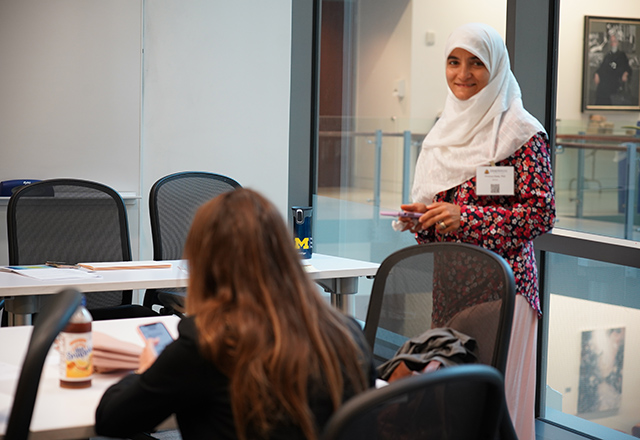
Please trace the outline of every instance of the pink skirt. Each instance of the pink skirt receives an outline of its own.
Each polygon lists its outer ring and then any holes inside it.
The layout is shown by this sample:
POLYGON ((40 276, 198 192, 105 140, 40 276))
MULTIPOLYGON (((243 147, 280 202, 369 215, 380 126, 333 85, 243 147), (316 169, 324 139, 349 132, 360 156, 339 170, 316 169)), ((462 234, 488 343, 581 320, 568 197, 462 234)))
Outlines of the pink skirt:
POLYGON ((535 440, 535 409, 536 387, 536 366, 537 332, 538 321, 537 314, 522 295, 516 295, 511 338, 505 376, 505 392, 510 415, 519 440, 535 440))

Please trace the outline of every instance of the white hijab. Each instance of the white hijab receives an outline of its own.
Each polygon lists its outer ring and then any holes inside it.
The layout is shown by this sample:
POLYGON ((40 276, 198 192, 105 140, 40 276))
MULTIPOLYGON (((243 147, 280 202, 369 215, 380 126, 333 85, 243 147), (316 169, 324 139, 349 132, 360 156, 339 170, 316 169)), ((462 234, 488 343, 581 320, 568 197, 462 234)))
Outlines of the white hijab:
POLYGON ((470 23, 457 28, 449 37, 445 50, 445 58, 456 48, 464 49, 478 57, 488 69, 490 76, 488 84, 477 94, 466 100, 459 100, 449 88, 443 112, 440 118, 425 138, 417 163, 412 194, 413 202, 431 203, 437 193, 459 185, 475 175, 477 166, 486 166, 509 157, 537 133, 544 130, 540 122, 523 108, 520 88, 511 70, 507 49, 500 35, 492 28, 482 23, 470 23))

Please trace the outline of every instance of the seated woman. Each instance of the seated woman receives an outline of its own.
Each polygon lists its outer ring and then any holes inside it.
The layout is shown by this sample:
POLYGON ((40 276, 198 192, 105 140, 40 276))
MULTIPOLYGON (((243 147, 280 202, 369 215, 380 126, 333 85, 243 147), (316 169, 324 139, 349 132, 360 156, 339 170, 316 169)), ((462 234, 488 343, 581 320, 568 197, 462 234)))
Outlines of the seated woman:
POLYGON ((327 304, 305 273, 291 235, 276 208, 262 196, 250 189, 238 189, 219 196, 202 206, 196 214, 185 245, 185 257, 188 261, 190 274, 186 301, 187 317, 178 324, 180 336, 155 359, 153 348, 149 343, 141 357, 139 374, 131 374, 107 390, 96 412, 96 433, 103 436, 124 437, 151 430, 171 414, 176 414, 182 438, 251 439, 314 439, 318 437, 329 417, 346 399, 374 385, 375 375, 370 353, 358 324, 327 304))

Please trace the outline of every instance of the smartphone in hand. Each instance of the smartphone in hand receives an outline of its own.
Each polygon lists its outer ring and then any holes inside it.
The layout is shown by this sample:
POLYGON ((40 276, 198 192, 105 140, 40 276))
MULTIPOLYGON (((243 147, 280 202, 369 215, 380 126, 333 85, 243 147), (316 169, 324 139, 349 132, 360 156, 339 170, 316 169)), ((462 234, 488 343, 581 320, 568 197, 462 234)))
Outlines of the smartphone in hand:
POLYGON ((161 322, 154 322, 156 323, 144 324, 139 326, 138 328, 141 335, 145 340, 145 341, 150 338, 157 338, 158 342, 155 346, 155 350, 158 355, 163 351, 166 346, 170 344, 174 340, 165 325, 161 322))
POLYGON ((410 218, 419 219, 424 213, 417 212, 401 211, 381 211, 379 215, 386 216, 410 218))

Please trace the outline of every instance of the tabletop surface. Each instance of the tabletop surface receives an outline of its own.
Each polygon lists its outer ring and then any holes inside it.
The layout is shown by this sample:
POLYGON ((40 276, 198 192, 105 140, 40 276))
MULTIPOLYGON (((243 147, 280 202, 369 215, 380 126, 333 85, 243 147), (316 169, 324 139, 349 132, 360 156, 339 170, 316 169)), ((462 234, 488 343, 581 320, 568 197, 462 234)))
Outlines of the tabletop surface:
MULTIPOLYGON (((87 438, 94 436, 95 410, 105 390, 130 372, 126 371, 106 374, 94 374, 91 388, 81 389, 65 389, 60 387, 58 376, 59 354, 52 347, 45 363, 33 415, 30 439, 54 439, 87 438)), ((0 395, 0 439, 4 434, 13 399, 13 395, 31 332, 32 326, 0 327, 0 395)), ((137 331, 137 326, 143 323, 163 321, 173 336, 177 337, 177 325, 180 319, 175 316, 159 316, 157 317, 127 319, 93 322, 93 330, 100 331, 116 338, 143 346, 143 341, 137 331)))
MULTIPOLYGON (((186 260, 170 260, 171 268, 135 269, 99 271, 100 278, 55 280, 41 280, 7 272, 0 272, 0 296, 16 296, 50 294, 58 292, 62 287, 74 287, 84 292, 114 290, 132 290, 154 288, 174 288, 187 287, 188 275, 186 260)), ((367 276, 374 276, 380 264, 369 262, 314 253, 312 259, 302 260, 311 279, 317 280, 367 276)))
MULTIPOLYGON (((47 358, 41 382, 31 427, 32 439, 88 438, 94 434, 95 409, 104 391, 128 372, 94 375, 91 389, 73 390, 60 388, 58 381, 58 353, 52 349, 47 358)), ((0 272, 0 296, 10 295, 14 296, 55 293, 62 287, 76 287, 83 291, 97 291, 109 288, 114 290, 143 288, 186 287, 188 276, 186 262, 182 260, 171 260, 171 268, 136 269, 100 271, 101 279, 62 280, 44 281, 12 273, 0 272)), ((0 426, 0 439, 4 432, 22 362, 31 332, 31 326, 0 327, 0 426)), ((375 275, 380 264, 314 253, 311 259, 302 261, 311 279, 318 280, 375 275)), ((137 331, 137 325, 146 322, 163 321, 176 337, 178 318, 173 316, 154 317, 93 322, 93 329, 142 346, 142 341, 137 331)))

